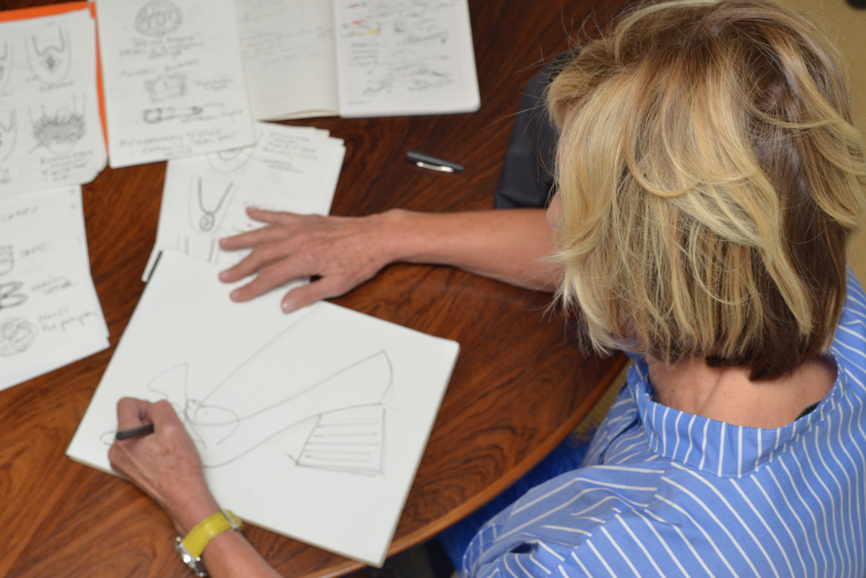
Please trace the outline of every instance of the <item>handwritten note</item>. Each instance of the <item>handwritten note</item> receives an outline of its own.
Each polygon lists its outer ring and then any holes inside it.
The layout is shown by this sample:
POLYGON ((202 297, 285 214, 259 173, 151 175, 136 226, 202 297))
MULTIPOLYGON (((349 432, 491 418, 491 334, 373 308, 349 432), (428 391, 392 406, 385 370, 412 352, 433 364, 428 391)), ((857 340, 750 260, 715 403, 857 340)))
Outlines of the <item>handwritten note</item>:
POLYGON ((0 389, 6 388, 94 353, 108 347, 108 332, 90 274, 80 187, 35 193, 0 201, 0 389))
POLYGON ((235 7, 233 0, 111 0, 97 4, 108 130, 110 165, 114 168, 187 156, 250 145, 255 141, 240 54, 235 7))
POLYGON ((338 113, 336 73, 336 57, 334 51, 333 16, 330 0, 237 0, 239 31, 244 65, 254 117, 263 120, 334 115, 338 113))
POLYGON ((0 199, 24 192, 90 182, 106 165, 106 155, 97 97, 95 25, 89 11, 85 9, 61 15, 0 23, 0 199))
POLYGON ((355 0, 334 0, 336 46, 341 116, 345 117, 435 113, 440 112, 469 112, 479 109, 480 103, 467 0, 422 0, 383 2, 359 2, 355 0))
POLYGON ((248 251, 224 252, 218 247, 218 238, 235 234, 263 226, 247 217, 245 209, 250 206, 265 209, 324 215, 329 212, 345 151, 342 140, 329 137, 328 131, 305 127, 292 127, 256 122, 257 145, 168 162, 156 243, 143 278, 146 282, 160 250, 172 249, 219 266, 229 266, 240 260, 248 251))

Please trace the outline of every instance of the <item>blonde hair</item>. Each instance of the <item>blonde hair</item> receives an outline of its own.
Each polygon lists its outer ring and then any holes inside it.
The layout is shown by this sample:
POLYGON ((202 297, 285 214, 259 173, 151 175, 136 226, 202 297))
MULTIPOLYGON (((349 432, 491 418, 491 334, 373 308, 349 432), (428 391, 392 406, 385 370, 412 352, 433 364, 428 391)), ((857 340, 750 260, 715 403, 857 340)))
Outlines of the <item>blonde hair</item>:
POLYGON ((682 1, 653 5, 624 15, 603 38, 587 44, 548 86, 548 108, 560 132, 556 178, 564 215, 556 231, 559 253, 565 272, 559 295, 566 307, 578 306, 586 336, 600 352, 625 347, 648 353, 672 366, 692 356, 706 357, 712 366, 749 366, 752 380, 775 378, 792 372, 805 357, 826 352, 832 340, 846 293, 846 245, 859 223, 864 203, 860 180, 866 172, 861 134, 852 125, 846 85, 831 49, 814 27, 798 14, 763 1, 682 1))

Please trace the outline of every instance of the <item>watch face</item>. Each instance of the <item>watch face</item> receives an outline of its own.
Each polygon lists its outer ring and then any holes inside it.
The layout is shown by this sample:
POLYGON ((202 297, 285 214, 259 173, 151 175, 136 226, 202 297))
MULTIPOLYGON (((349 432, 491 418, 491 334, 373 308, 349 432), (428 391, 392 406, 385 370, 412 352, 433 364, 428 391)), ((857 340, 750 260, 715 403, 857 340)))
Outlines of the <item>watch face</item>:
POLYGON ((204 578, 208 576, 208 574, 198 558, 194 557, 189 551, 183 543, 182 538, 177 537, 175 543, 175 547, 184 563, 200 578, 204 578))

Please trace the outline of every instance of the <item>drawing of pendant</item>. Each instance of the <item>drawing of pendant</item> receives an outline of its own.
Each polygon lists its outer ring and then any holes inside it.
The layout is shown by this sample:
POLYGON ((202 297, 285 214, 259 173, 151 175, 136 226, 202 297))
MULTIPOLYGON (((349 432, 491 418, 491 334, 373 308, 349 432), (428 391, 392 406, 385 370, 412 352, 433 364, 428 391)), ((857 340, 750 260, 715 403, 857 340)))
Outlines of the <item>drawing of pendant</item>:
POLYGON ((73 94, 71 107, 60 106, 51 112, 47 111, 45 106, 41 105, 41 111, 35 117, 31 108, 30 113, 33 137, 37 144, 37 148, 43 147, 57 155, 61 155, 71 152, 79 141, 83 139, 86 134, 86 126, 84 96, 81 96, 81 111, 78 107, 78 101, 73 94))
POLYGON ((218 198, 213 202, 213 194, 205 195, 204 188, 220 190, 215 186, 205 187, 202 178, 198 176, 195 180, 195 188, 190 190, 189 201, 190 223, 194 231, 199 233, 210 234, 217 230, 227 213, 230 201, 233 196, 234 183, 230 181, 218 198))
POLYGON ((10 42, 2 42, 0 45, 2 48, 2 52, 0 52, 0 95, 4 92, 12 75, 13 53, 13 44, 10 42))
POLYGON ((45 43, 45 35, 38 39, 36 34, 32 35, 26 44, 27 50, 28 62, 31 72, 42 82, 46 84, 55 84, 63 81, 70 71, 72 58, 69 32, 58 26, 55 31, 50 32, 51 40, 45 43), (40 39, 47 45, 43 48, 38 47, 40 39), (59 45, 52 44, 59 37, 59 45))
POLYGON ((37 334, 37 329, 33 324, 26 320, 19 318, 13 318, 0 321, 0 356, 8 357, 25 352, 32 345, 36 338, 37 334))
POLYGON ((4 122, 0 116, 0 164, 3 164, 11 155, 15 148, 17 137, 17 130, 16 113, 13 109, 9 114, 7 122, 4 122))
POLYGON ((209 164, 214 170, 224 173, 237 171, 252 158, 258 144, 250 146, 237 148, 218 152, 206 155, 209 164))

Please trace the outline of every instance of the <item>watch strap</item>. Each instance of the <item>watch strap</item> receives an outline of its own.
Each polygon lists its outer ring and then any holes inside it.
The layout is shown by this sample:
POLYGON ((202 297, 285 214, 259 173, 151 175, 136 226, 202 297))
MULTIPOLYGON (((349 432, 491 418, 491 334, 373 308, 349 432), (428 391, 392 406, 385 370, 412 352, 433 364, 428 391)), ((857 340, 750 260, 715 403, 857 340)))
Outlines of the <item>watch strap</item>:
POLYGON ((182 543, 188 552, 195 558, 200 558, 202 553, 211 540, 224 531, 232 529, 240 531, 243 529, 243 522, 238 518, 229 510, 221 510, 207 517, 198 524, 183 538, 182 543))

